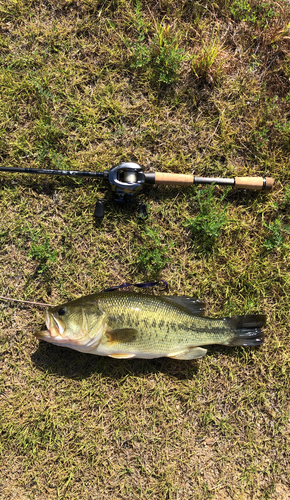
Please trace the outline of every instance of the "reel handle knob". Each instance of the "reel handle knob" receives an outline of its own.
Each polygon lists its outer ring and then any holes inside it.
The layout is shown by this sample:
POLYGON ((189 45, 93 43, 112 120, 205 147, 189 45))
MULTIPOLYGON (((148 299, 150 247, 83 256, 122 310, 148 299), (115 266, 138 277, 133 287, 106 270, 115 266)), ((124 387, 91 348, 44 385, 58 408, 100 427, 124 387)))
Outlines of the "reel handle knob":
POLYGON ((98 219, 102 219, 104 216, 104 203, 100 200, 99 199, 96 203, 94 214, 94 217, 98 219))

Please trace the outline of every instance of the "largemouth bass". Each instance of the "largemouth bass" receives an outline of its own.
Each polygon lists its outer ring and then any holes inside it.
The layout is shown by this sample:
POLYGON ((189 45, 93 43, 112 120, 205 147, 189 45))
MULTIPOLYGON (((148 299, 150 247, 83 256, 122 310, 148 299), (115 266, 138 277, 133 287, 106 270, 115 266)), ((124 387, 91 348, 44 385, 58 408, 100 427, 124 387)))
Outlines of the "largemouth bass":
POLYGON ((168 357, 183 360, 189 360, 203 357, 208 351, 201 346, 216 344, 230 346, 257 346, 263 343, 262 328, 265 324, 265 315, 257 315, 235 316, 230 318, 216 319, 203 317, 204 303, 199 300, 185 297, 173 296, 152 296, 139 293, 119 292, 105 292, 91 295, 77 299, 46 311, 46 330, 35 334, 39 338, 54 344, 71 348, 83 352, 115 358, 149 358, 168 357))

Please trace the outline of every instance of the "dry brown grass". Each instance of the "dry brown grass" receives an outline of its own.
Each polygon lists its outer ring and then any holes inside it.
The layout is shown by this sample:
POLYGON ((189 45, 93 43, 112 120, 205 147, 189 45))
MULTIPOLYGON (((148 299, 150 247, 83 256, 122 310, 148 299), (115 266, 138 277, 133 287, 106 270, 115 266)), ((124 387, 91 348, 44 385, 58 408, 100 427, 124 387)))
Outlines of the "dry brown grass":
POLYGON ((70 0, 37 3, 26 0, 5 1, 1 3, 0 152, 2 165, 103 171, 124 161, 137 161, 144 169, 211 176, 262 175, 276 178, 272 193, 248 193, 218 189, 198 195, 201 189, 145 188, 140 198, 146 201, 149 213, 148 221, 139 220, 134 211, 108 206, 103 222, 93 221, 95 200, 110 197, 109 186, 98 181, 1 174, 0 189, 1 222, 0 227, 1 294, 19 299, 59 303, 127 281, 135 282, 163 278, 170 283, 170 293, 199 296, 207 301, 207 314, 215 316, 253 313, 267 313, 266 342, 260 350, 215 348, 201 362, 179 362, 167 359, 120 361, 89 356, 36 341, 32 335, 44 324, 40 308, 2 301, 0 310, 1 338, 0 409, 1 499, 150 499, 278 500, 290 497, 289 442, 290 420, 289 389, 289 220, 289 113, 290 91, 289 28, 290 14, 288 2, 237 1, 193 2, 186 0, 134 3, 122 1, 70 0), (195 223, 201 213, 199 230, 195 223))

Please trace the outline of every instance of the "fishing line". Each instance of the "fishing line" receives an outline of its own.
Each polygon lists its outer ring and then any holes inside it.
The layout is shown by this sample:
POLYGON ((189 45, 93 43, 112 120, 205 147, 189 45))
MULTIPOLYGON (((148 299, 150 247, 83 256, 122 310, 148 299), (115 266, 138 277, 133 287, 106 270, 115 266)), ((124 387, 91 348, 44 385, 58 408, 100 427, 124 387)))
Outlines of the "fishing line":
MULTIPOLYGON (((169 289, 168 283, 164 280, 159 280, 154 282, 136 283, 124 283, 121 285, 113 286, 109 288, 102 291, 103 292, 110 292, 115 290, 120 289, 126 288, 131 286, 141 288, 146 288, 153 287, 159 285, 159 290, 161 291, 165 291, 169 289)), ((49 304, 37 302, 29 301, 1 296, 0 294, 0 299, 6 301, 13 301, 18 302, 24 304, 34 305, 44 307, 56 307, 56 305, 49 304)))
POLYGON ((38 302, 28 301, 12 298, 1 296, 0 297, 1 300, 9 301, 13 301, 25 304, 34 305, 45 307, 56 307, 56 306, 49 304, 42 303, 38 302))

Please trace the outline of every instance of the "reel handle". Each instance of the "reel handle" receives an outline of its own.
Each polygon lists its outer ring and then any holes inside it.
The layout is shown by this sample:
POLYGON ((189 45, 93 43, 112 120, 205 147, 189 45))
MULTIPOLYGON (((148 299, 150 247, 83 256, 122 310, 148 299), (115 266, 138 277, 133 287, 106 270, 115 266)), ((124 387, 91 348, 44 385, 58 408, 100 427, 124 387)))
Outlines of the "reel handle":
POLYGON ((155 173, 144 174, 145 178, 145 182, 163 185, 175 185, 186 186, 194 184, 210 184, 214 183, 218 185, 229 185, 241 189, 245 189, 258 191, 263 190, 268 190, 272 189, 274 183, 274 179, 270 177, 263 178, 261 177, 236 177, 232 179, 220 178, 209 178, 197 177, 193 175, 168 173, 157 172, 155 173))
MULTIPOLYGON (((155 175, 155 184, 166 185, 189 185, 194 183, 194 175, 168 173, 156 172, 155 175)), ((145 177, 146 179, 146 175, 145 173, 145 177)))
POLYGON ((274 179, 270 177, 263 178, 261 177, 236 177, 235 180, 235 187, 237 188, 260 191, 261 190, 271 190, 273 186, 274 183, 274 179))

